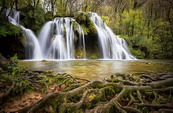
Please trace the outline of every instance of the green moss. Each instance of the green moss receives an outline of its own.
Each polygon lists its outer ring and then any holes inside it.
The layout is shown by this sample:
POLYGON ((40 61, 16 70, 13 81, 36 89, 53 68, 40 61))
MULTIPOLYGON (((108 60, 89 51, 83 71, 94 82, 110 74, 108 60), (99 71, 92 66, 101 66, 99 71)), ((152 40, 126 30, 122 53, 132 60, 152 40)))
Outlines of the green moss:
POLYGON ((42 60, 42 62, 48 62, 48 60, 42 60))
POLYGON ((80 109, 75 112, 77 113, 86 113, 81 109, 80 109))
POLYGON ((95 28, 94 24, 91 20, 88 12, 78 12, 74 18, 75 18, 77 22, 81 25, 84 31, 85 35, 88 35, 90 33, 96 34, 97 32, 96 28, 95 28))
POLYGON ((89 48, 89 50, 88 48, 86 52, 88 57, 88 58, 92 59, 96 59, 100 57, 99 51, 97 46, 96 45, 92 45, 95 47, 93 49, 89 48))
POLYGON ((104 84, 98 84, 94 87, 98 88, 102 88, 108 85, 104 84))
POLYGON ((83 30, 85 35, 89 35, 88 34, 90 30, 89 28, 84 25, 81 25, 81 26, 83 30))
POLYGON ((45 71, 41 72, 43 73, 53 73, 55 71, 51 70, 47 70, 45 71))
POLYGON ((78 94, 80 95, 76 95, 70 98, 69 101, 72 102, 76 103, 79 102, 82 96, 82 94, 78 94))
POLYGON ((107 100, 111 99, 115 94, 116 93, 114 87, 112 86, 108 86, 105 90, 105 96, 107 100))
POLYGON ((125 77, 129 75, 118 73, 116 73, 115 76, 118 77, 122 77, 123 79, 127 78, 125 77))
POLYGON ((109 82, 115 82, 113 83, 119 82, 119 80, 115 78, 110 78, 106 80, 109 82))
POLYGON ((77 88, 81 86, 82 85, 77 84, 75 85, 71 85, 64 90, 64 92, 70 91, 77 88))
POLYGON ((137 58, 139 59, 143 59, 145 57, 145 53, 138 49, 136 49, 130 48, 131 53, 137 58))
POLYGON ((81 47, 77 49, 76 48, 75 54, 75 58, 79 58, 77 59, 82 58, 83 58, 85 53, 84 52, 83 48, 81 47))
POLYGON ((9 23, 5 23, 4 21, 4 23, 0 22, 1 26, 0 24, 0 38, 8 35, 17 35, 22 33, 22 32, 21 28, 15 26, 9 23))

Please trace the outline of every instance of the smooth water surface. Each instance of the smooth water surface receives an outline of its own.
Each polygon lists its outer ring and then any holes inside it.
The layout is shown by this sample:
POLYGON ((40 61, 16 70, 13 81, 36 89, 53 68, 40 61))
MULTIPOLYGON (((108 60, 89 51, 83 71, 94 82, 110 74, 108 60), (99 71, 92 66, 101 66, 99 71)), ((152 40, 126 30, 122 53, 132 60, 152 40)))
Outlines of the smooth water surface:
POLYGON ((38 71, 47 70, 53 70, 54 72, 54 74, 61 73, 67 73, 72 75, 75 77, 86 78, 92 80, 99 80, 108 77, 113 74, 118 73, 126 73, 145 72, 171 72, 172 74, 173 70, 173 61, 155 60, 128 60, 130 61, 124 60, 74 60, 68 61, 70 60, 66 61, 50 61, 46 62, 38 61, 20 61, 20 64, 32 70, 40 70, 38 71))

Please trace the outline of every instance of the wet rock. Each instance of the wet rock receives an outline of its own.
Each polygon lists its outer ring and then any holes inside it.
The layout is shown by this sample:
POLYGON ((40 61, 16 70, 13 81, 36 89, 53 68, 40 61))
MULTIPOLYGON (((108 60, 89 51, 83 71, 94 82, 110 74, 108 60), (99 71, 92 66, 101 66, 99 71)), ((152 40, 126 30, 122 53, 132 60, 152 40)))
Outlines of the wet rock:
POLYGON ((48 60, 42 60, 42 62, 48 62, 48 60))

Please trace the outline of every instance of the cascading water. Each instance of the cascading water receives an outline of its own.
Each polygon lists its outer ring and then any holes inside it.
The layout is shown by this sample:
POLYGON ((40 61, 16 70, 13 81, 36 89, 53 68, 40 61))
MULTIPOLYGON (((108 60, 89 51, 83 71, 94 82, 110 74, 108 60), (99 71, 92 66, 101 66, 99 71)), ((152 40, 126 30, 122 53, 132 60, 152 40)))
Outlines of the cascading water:
POLYGON ((42 49, 43 57, 44 59, 46 56, 45 52, 46 54, 47 51, 47 47, 48 49, 47 45, 50 44, 50 37, 53 37, 53 35, 51 31, 52 31, 53 26, 53 22, 51 21, 49 22, 48 22, 45 24, 40 32, 39 37, 38 35, 38 40, 42 49))
MULTIPOLYGON (((75 21, 74 19, 70 18, 56 18, 52 21, 47 22, 43 27, 39 34, 38 39, 35 35, 30 29, 26 29, 26 28, 19 24, 19 16, 20 16, 18 11, 13 11, 13 15, 11 16, 10 14, 9 19, 10 23, 14 24, 13 25, 21 27, 27 40, 26 47, 26 53, 28 58, 31 59, 75 59, 75 53, 74 36, 73 25, 75 21)), ((79 42, 83 41, 82 42, 80 46, 83 48, 84 54, 83 58, 86 58, 85 41, 84 36, 84 32, 78 23, 79 41, 79 42)), ((10 12, 10 10, 7 10, 7 16, 10 12)))
POLYGON ((27 57, 31 59, 42 59, 43 57, 39 42, 38 42, 37 38, 33 32, 29 29, 24 28, 23 26, 20 27, 23 29, 25 37, 27 37, 26 50, 27 57))
POLYGON ((79 37, 79 47, 82 48, 83 46, 84 55, 85 60, 86 58, 86 52, 85 41, 84 32, 81 26, 79 25, 78 24, 79 37))
POLYGON ((90 12, 89 14, 90 14, 91 19, 93 22, 98 32, 98 36, 100 49, 103 60, 104 59, 134 59, 133 55, 130 52, 126 43, 124 39, 120 38, 114 34, 112 30, 104 23, 100 16, 98 16, 98 14, 90 12))
MULTIPOLYGON (((80 50, 82 50, 84 54, 82 59, 86 59, 86 48, 85 41, 84 32, 81 26, 72 18, 56 18, 52 21, 47 22, 43 27, 40 32, 37 39, 36 35, 29 29, 27 29, 18 23, 20 22, 20 18, 19 20, 20 15, 18 11, 12 11, 13 13, 9 16, 9 20, 13 25, 21 27, 27 40, 26 45, 26 49, 27 57, 30 59, 75 59, 75 38, 74 27, 77 24, 78 39, 77 40, 80 50)), ((96 14, 97 13, 93 13, 89 12, 90 16, 98 32, 99 45, 101 53, 101 57, 104 59, 135 59, 131 54, 129 50, 126 42, 124 39, 120 38, 114 34, 112 30, 102 21, 101 17, 96 14)), ((10 10, 6 10, 6 15, 9 15, 10 10)))
MULTIPOLYGON (((73 25, 75 21, 75 20, 71 18, 56 18, 52 21, 50 21, 45 24, 42 29, 39 35, 39 40, 41 47, 43 50, 43 52, 44 58, 49 59, 75 59, 75 52, 74 35, 73 25)), ((85 42, 84 37, 84 32, 82 28, 81 28, 79 24, 78 25, 78 31, 80 35, 79 37, 79 41, 82 40, 81 46, 83 47, 84 54, 83 58, 86 58, 85 42)))
MULTIPOLYGON (((73 59, 74 57, 74 37, 73 24, 71 22, 70 18, 65 18, 65 20, 64 18, 65 22, 64 26, 65 24, 66 37, 66 41, 67 55, 67 59, 73 59)), ((61 22, 60 24, 62 24, 61 22)))
POLYGON ((51 42, 50 45, 50 46, 47 53, 47 58, 60 59, 67 59, 67 55, 66 52, 67 54, 65 46, 65 41, 62 35, 57 35, 53 37, 51 42))
POLYGON ((33 32, 29 29, 27 29, 19 23, 20 21, 20 15, 18 11, 14 11, 13 9, 12 13, 14 14, 9 15, 9 13, 10 13, 10 9, 9 9, 5 12, 7 13, 5 14, 10 16, 8 16, 8 18, 11 24, 16 25, 14 26, 19 26, 23 31, 24 32, 24 36, 25 36, 27 41, 26 44, 26 53, 28 58, 31 59, 41 59, 43 58, 42 53, 40 46, 40 45, 37 38, 33 32))

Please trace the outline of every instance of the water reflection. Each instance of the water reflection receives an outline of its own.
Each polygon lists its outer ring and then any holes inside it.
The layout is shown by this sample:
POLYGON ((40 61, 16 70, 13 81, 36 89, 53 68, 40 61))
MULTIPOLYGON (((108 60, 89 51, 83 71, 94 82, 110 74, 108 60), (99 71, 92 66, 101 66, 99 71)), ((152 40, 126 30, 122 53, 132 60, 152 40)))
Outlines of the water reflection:
POLYGON ((144 72, 148 71, 157 72, 173 72, 173 61, 153 60, 141 60, 125 61, 121 60, 113 61, 109 60, 105 61, 101 60, 73 60, 71 61, 50 61, 46 62, 38 61, 20 61, 21 65, 25 66, 30 69, 33 70, 52 70, 56 73, 53 74, 62 73, 68 73, 76 77, 80 77, 89 79, 94 80, 102 79, 111 75, 115 73, 125 73, 144 72))

